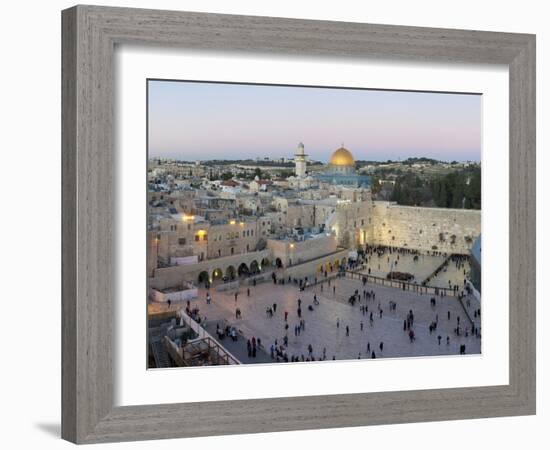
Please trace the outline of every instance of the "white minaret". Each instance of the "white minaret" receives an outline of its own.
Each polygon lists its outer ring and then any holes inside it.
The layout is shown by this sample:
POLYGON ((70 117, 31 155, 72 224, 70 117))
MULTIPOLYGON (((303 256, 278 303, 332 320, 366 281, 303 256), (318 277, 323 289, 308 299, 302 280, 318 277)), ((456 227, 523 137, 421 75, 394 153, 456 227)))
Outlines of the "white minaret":
POLYGON ((304 152, 304 144, 300 142, 298 145, 297 150, 295 156, 295 173, 297 177, 304 178, 306 175, 306 166, 307 156, 304 152))

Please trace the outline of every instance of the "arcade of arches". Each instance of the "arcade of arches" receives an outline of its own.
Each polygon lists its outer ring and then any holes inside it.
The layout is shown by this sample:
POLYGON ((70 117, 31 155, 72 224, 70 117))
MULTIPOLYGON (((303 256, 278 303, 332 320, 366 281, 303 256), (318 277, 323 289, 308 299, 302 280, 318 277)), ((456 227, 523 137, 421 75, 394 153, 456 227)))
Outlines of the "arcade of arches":
POLYGON ((268 258, 264 258, 259 262, 253 259, 248 265, 244 262, 237 266, 233 265, 229 265, 224 270, 219 267, 212 270, 211 273, 205 270, 200 272, 197 279, 198 283, 202 284, 206 282, 227 281, 235 280, 240 278, 244 278, 261 273, 271 268, 271 262, 268 258))

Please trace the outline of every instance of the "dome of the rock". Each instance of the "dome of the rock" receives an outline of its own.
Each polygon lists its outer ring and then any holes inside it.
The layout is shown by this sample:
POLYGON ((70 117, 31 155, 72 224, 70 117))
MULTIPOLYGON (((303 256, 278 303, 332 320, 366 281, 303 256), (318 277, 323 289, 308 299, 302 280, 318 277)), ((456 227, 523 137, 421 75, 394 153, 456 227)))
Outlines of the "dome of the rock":
POLYGON ((340 147, 333 153, 330 159, 329 164, 333 166, 354 166, 355 162, 353 157, 350 151, 343 147, 340 147))

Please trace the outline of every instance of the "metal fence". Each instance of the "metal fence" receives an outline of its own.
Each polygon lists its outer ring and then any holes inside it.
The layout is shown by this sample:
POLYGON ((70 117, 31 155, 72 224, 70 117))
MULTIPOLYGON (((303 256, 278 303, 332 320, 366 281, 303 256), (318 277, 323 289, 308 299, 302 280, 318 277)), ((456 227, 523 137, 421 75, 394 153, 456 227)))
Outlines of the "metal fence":
POLYGON ((367 283, 371 283, 389 287, 401 289, 401 290, 413 292, 421 294, 441 296, 441 295, 448 296, 458 296, 459 292, 452 289, 433 286, 426 286, 404 281, 389 279, 375 276, 356 271, 346 270, 346 276, 352 279, 362 280, 365 279, 367 283))

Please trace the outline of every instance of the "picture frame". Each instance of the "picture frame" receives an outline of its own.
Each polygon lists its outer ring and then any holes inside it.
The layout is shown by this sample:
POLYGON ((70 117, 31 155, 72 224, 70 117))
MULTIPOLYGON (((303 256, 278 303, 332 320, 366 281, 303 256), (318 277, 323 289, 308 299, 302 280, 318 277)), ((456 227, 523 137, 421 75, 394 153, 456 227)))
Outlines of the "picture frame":
POLYGON ((62 437, 77 444, 327 428, 534 414, 536 409, 535 304, 536 223, 535 166, 535 35, 521 34, 229 15, 92 6, 77 6, 62 11, 62 437), (114 79, 113 54, 118 44, 140 44, 201 50, 260 52, 271 55, 298 55, 337 58, 380 58, 400 60, 507 65, 509 72, 510 216, 509 381, 508 385, 424 390, 130 406, 114 406, 113 341, 115 333, 113 322, 116 268, 114 257, 114 212, 117 205, 114 190, 114 79))

